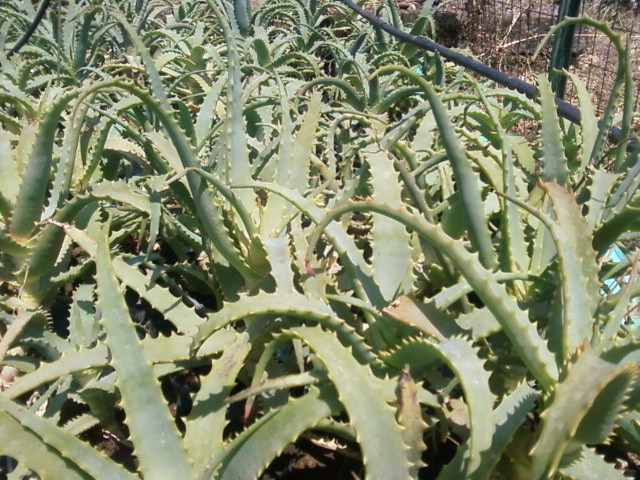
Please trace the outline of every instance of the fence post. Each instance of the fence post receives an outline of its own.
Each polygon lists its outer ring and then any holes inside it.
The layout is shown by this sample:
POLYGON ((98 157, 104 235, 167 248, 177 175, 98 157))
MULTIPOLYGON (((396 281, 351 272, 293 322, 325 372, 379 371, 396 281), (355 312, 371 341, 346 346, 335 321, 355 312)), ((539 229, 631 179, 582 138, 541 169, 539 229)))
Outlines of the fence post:
MULTIPOLYGON (((556 97, 562 99, 564 98, 566 83, 566 77, 553 71, 558 70, 567 69, 570 65, 575 27, 574 25, 562 27, 555 35, 554 40, 553 49, 550 62, 550 78, 552 89, 556 97)), ((561 0, 560 3, 556 24, 560 22, 566 17, 577 17, 579 13, 580 9, 581 0, 561 0)))

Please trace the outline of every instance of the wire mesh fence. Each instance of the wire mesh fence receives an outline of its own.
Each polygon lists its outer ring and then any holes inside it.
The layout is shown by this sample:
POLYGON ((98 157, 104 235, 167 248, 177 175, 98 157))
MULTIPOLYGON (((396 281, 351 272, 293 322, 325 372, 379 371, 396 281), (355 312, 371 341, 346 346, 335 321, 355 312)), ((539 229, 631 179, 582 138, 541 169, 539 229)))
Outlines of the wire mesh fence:
MULTIPOLYGON (((438 40, 448 46, 469 48, 480 61, 504 72, 532 82, 537 74, 548 74, 553 42, 547 42, 535 57, 534 54, 548 31, 557 21, 560 0, 454 0, 443 5, 436 17, 438 40)), ((610 41, 604 34, 588 26, 579 26, 576 30, 569 71, 576 74, 584 81, 598 111, 602 112, 607 101, 615 78, 617 65, 617 53, 610 41)), ((615 32, 623 37, 629 49, 636 89, 634 111, 640 106, 640 0, 584 0, 580 13, 609 24, 615 32)), ((570 101, 574 100, 575 91, 569 83, 565 98, 570 101)))
MULTIPOLYGON (((617 52, 609 40, 603 33, 582 25, 576 32, 574 47, 576 59, 573 69, 582 76, 594 98, 599 100, 597 105, 600 110, 607 97, 614 79, 617 62, 617 52)), ((622 36, 629 50, 629 55, 632 60, 633 75, 636 85, 635 104, 633 109, 637 110, 640 103, 640 3, 634 4, 630 2, 606 0, 593 0, 583 4, 582 9, 582 14, 608 23, 616 33, 622 36)))

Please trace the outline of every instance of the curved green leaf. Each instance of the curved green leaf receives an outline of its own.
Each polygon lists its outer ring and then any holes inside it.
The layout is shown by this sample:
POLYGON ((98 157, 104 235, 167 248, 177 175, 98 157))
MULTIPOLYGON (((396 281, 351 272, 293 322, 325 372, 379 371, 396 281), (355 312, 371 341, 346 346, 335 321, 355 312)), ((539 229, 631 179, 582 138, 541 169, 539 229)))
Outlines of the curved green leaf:
MULTIPOLYGON (((437 344, 424 341, 409 341, 383 358, 385 362, 401 369, 406 364, 410 366, 415 365, 418 372, 434 362, 443 361, 450 367, 458 379, 464 392, 464 398, 469 410, 470 428, 470 438, 462 466, 465 478, 476 479, 486 478, 477 472, 487 472, 485 464, 492 447, 492 440, 495 429, 494 420, 489 413, 493 410, 495 399, 489 387, 489 372, 484 369, 484 362, 479 358, 476 350, 466 341, 461 338, 451 338, 437 344)), ((461 472, 456 472, 453 477, 446 475, 442 478, 455 478, 461 472)))
POLYGON ((96 260, 98 303, 102 316, 102 323, 106 336, 106 343, 112 355, 111 363, 117 374, 116 384, 120 391, 123 409, 128 413, 126 422, 129 427, 130 433, 143 474, 148 480, 172 478, 188 479, 193 478, 191 466, 168 408, 150 362, 146 359, 134 326, 130 319, 128 310, 110 258, 106 231, 98 241, 96 260))
POLYGON ((345 407, 361 448, 368 480, 405 480, 409 478, 411 466, 408 456, 408 448, 404 443, 401 427, 396 421, 393 409, 385 402, 383 393, 379 388, 375 378, 369 368, 358 363, 349 350, 342 345, 333 334, 324 331, 319 327, 298 327, 290 329, 290 333, 308 344, 326 367, 329 378, 333 383, 337 391, 339 400, 345 407))
POLYGON ((310 299, 296 292, 270 294, 261 292, 253 296, 243 296, 236 302, 228 303, 219 311, 210 315, 206 323, 199 328, 198 334, 194 336, 194 350, 206 350, 209 336, 217 330, 235 321, 248 319, 255 316, 266 314, 298 317, 317 322, 330 329, 335 330, 343 341, 353 347, 355 356, 360 361, 366 363, 371 362, 374 358, 369 348, 355 330, 338 317, 329 306, 317 300, 310 299))
POLYGON ((300 398, 292 399, 284 406, 268 413, 231 441, 223 453, 216 458, 212 458, 208 467, 199 478, 203 480, 212 478, 212 470, 221 462, 216 478, 223 480, 244 480, 258 477, 274 458, 303 433, 323 420, 340 411, 340 405, 327 388, 320 388, 312 387, 309 392, 300 398))
POLYGON ((625 392, 638 368, 637 364, 616 365, 605 361, 598 357, 590 348, 579 354, 577 361, 570 366, 567 377, 557 385, 551 405, 542 414, 543 425, 538 439, 531 452, 532 465, 530 479, 535 480, 550 478, 557 469, 564 455, 574 453, 575 447, 589 443, 599 443, 608 435, 613 427, 613 420, 618 413, 624 399, 625 392))
POLYGON ((331 211, 317 227, 309 243, 313 246, 326 226, 343 214, 352 211, 370 211, 386 215, 407 226, 448 257, 452 263, 473 289, 496 319, 531 372, 545 389, 550 389, 555 383, 558 376, 558 368, 554 357, 534 325, 529 320, 528 316, 508 293, 503 285, 499 284, 495 276, 484 268, 476 255, 467 251, 463 243, 452 238, 445 233, 440 226, 429 223, 423 218, 401 209, 395 209, 387 205, 370 202, 351 202, 331 211))
POLYGON ((61 472, 65 472, 65 478, 77 479, 106 478, 117 480, 132 480, 137 478, 122 467, 97 452, 93 448, 57 426, 53 422, 35 414, 0 395, 0 432, 5 440, 0 448, 0 453, 11 455, 21 463, 36 471, 44 478, 59 478, 61 472))

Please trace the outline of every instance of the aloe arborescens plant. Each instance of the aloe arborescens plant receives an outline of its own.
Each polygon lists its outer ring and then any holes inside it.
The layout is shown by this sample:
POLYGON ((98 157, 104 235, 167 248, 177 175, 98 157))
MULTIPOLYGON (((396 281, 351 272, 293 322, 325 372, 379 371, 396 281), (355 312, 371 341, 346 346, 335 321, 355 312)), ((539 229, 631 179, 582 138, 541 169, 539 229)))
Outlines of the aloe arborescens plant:
MULTIPOLYGON (((298 0, 265 3, 252 12, 247 2, 210 1, 161 6, 142 2, 119 12, 101 38, 126 44, 118 61, 91 66, 81 85, 53 75, 47 88, 31 99, 17 80, 4 73, 1 84, 2 214, 2 332, 0 362, 21 372, 0 395, 0 431, 4 439, 0 453, 19 461, 12 476, 83 478, 257 478, 289 444, 304 436, 337 438, 359 462, 352 474, 379 480, 418 478, 624 478, 594 447, 610 440, 622 452, 638 448, 637 326, 630 323, 626 307, 638 291, 631 242, 636 225, 638 151, 617 150, 613 170, 604 168, 604 128, 598 126, 580 81, 582 125, 566 129, 558 118, 546 80, 540 79, 537 102, 508 90, 490 88, 453 69, 434 64, 352 17, 337 4, 298 0), (93 431, 107 432, 135 462, 121 466, 85 442, 93 431), (508 132, 520 119, 540 123, 540 135, 530 139, 508 132), (605 255, 616 244, 628 254, 628 262, 614 266, 605 255), (606 289, 609 279, 629 279, 617 293, 606 289), (449 461, 436 461, 455 443, 449 461), (185 377, 193 378, 198 388, 186 388, 185 377)), ((121 4, 97 6, 74 2, 86 16, 121 4)), ((7 61, 18 70, 31 51, 27 47, 7 61)), ((398 23, 392 1, 381 12, 398 23)), ((92 26, 80 14, 67 21, 92 26)))

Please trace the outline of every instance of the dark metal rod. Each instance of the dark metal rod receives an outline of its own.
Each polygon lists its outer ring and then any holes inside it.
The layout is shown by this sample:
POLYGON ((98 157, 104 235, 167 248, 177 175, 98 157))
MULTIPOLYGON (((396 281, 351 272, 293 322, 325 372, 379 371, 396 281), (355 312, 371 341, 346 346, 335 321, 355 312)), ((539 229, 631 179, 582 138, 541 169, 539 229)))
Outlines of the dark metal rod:
MULTIPOLYGON (((555 33, 554 44, 550 61, 550 77, 552 90, 556 96, 561 99, 565 98, 566 81, 567 77, 555 70, 568 69, 571 59, 575 30, 575 25, 571 24, 563 27, 555 33)), ((556 24, 560 23, 565 17, 578 17, 582 0, 561 0, 556 24)))
POLYGON ((43 18, 52 0, 42 0, 40 5, 33 20, 28 29, 25 33, 18 41, 9 51, 6 56, 8 58, 19 51, 28 41, 36 30, 43 18))

